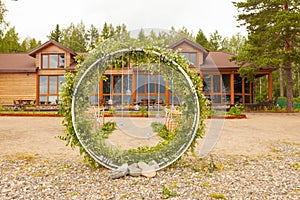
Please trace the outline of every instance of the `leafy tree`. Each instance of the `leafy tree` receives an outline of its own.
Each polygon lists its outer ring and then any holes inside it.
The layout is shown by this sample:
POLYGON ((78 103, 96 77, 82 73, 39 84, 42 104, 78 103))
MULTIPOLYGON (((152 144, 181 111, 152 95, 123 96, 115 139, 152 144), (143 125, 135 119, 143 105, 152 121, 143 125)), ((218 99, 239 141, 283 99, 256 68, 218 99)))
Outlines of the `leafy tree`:
MULTIPOLYGON (((0 0, 0 46, 4 45, 3 44, 3 38, 5 31, 6 28, 8 24, 5 21, 5 14, 7 11, 7 10, 5 6, 4 2, 3 2, 0 0)), ((0 47, 0 48, 2 52, 2 47, 0 47)))
POLYGON ((20 51, 25 52, 27 52, 41 45, 41 41, 39 40, 40 41, 36 41, 36 39, 28 37, 26 38, 25 38, 22 42, 20 46, 20 51))
POLYGON ((50 32, 50 36, 47 37, 51 40, 57 41, 55 42, 60 42, 60 41, 62 37, 62 33, 60 29, 59 24, 56 24, 55 30, 54 30, 50 32))
POLYGON ((245 38, 247 37, 243 36, 239 33, 237 34, 232 36, 230 39, 227 37, 224 38, 221 43, 221 50, 227 52, 231 53, 235 55, 236 55, 241 51, 245 44, 247 39, 245 38))
POLYGON ((82 21, 81 22, 76 25, 75 26, 72 22, 70 25, 70 26, 62 30, 62 33, 61 44, 75 51, 80 52, 86 52, 87 42, 87 34, 85 28, 85 26, 82 21))
POLYGON ((169 36, 168 41, 165 42, 168 44, 172 44, 182 39, 182 38, 186 38, 193 41, 195 40, 192 34, 193 33, 191 33, 186 29, 188 28, 182 27, 182 28, 177 30, 172 26, 170 31, 168 35, 169 36))
POLYGON ((115 33, 115 29, 113 25, 111 23, 109 26, 109 37, 110 37, 114 36, 116 32, 115 33))
POLYGON ((120 25, 116 26, 115 33, 119 35, 123 34, 127 34, 128 33, 127 28, 125 24, 120 25))
POLYGON ((149 34, 149 36, 152 40, 152 42, 156 41, 158 38, 158 37, 155 31, 152 29, 149 34))
POLYGON ((104 38, 104 40, 109 38, 113 36, 114 34, 114 29, 111 23, 109 26, 106 22, 104 24, 100 35, 103 40, 104 38))
POLYGON ((117 35, 124 35, 122 34, 129 36, 129 32, 128 32, 125 24, 119 25, 115 27, 111 24, 109 24, 106 22, 105 22, 102 29, 101 30, 99 36, 98 42, 97 42, 96 46, 100 46, 102 42, 109 38, 110 38, 117 35))
MULTIPOLYGON (((247 68, 253 68, 249 71, 254 71, 261 67, 278 67, 282 64, 285 73, 287 104, 287 111, 293 111, 293 82, 292 71, 296 66, 300 59, 299 45, 300 23, 300 9, 299 0, 271 0, 267 1, 263 0, 247 0, 240 2, 233 2, 234 6, 237 7, 240 13, 238 16, 238 20, 241 26, 246 26, 248 33, 248 41, 243 52, 240 53, 235 59, 242 66, 247 63, 247 68)), ((246 68, 242 68, 243 71, 246 68)))
POLYGON ((204 48, 209 49, 210 49, 210 44, 207 38, 201 29, 199 29, 197 35, 196 34, 196 39, 195 39, 197 43, 204 47, 204 48))
POLYGON ((128 32, 125 24, 119 25, 115 27, 111 24, 108 24, 105 22, 102 29, 100 35, 100 39, 101 37, 100 44, 103 41, 116 35, 128 34, 128 32))
POLYGON ((222 36, 219 34, 217 30, 211 34, 210 35, 210 41, 209 39, 210 45, 210 49, 208 50, 215 51, 221 50, 222 45, 221 44, 222 40, 222 36))
POLYGON ((1 37, 4 35, 1 35, 1 33, 3 34, 4 31, 8 24, 9 23, 5 22, 5 15, 7 11, 6 7, 3 1, 0 0, 0 38, 1 37))
POLYGON ((0 48, 0 52, 7 53, 13 53, 20 52, 22 51, 20 47, 19 41, 19 37, 15 30, 15 27, 14 27, 12 28, 11 28, 6 32, 4 38, 3 36, 2 43, 0 48))
POLYGON ((147 40, 146 39, 146 36, 144 30, 145 29, 141 29, 138 34, 138 40, 143 41, 147 40))
POLYGON ((99 30, 93 25, 92 24, 90 28, 87 32, 87 36, 88 42, 87 40, 88 48, 88 49, 92 49, 95 48, 95 44, 99 41, 100 33, 99 35, 99 30))
POLYGON ((20 46, 20 48, 22 51, 23 52, 27 52, 29 48, 29 40, 28 42, 29 38, 25 38, 22 42, 20 46))
POLYGON ((37 42, 35 38, 31 38, 29 41, 29 46, 30 50, 37 47, 41 45, 41 41, 40 40, 38 41, 37 42))

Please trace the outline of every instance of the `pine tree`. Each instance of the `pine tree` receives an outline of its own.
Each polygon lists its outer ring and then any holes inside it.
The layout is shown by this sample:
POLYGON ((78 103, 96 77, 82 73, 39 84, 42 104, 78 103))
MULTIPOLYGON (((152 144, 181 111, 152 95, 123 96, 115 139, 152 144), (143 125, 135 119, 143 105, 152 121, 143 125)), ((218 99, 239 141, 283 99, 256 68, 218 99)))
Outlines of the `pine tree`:
POLYGON ((221 45, 222 40, 222 36, 219 34, 217 30, 211 34, 210 35, 210 41, 209 39, 210 46, 210 50, 215 51, 216 51, 220 50, 222 46, 221 45))
POLYGON ((104 38, 104 40, 109 38, 110 36, 110 34, 109 25, 105 22, 103 26, 103 28, 101 32, 101 36, 103 40, 104 38))
POLYGON ((55 42, 60 42, 62 35, 61 35, 62 33, 60 29, 59 24, 56 24, 55 30, 53 31, 51 31, 50 36, 47 37, 51 40, 57 41, 55 42))
POLYGON ((126 25, 124 24, 116 26, 115 33, 115 34, 120 35, 129 33, 127 31, 126 25))
POLYGON ((140 30, 138 34, 138 40, 141 41, 145 41, 146 40, 146 36, 143 28, 141 29, 140 30))
POLYGON ((210 49, 210 44, 207 38, 201 29, 199 29, 197 34, 196 37, 196 42, 202 46, 207 49, 210 49))
POLYGON ((89 29, 87 34, 88 42, 87 42, 89 47, 88 48, 92 49, 96 47, 94 46, 98 43, 100 35, 98 29, 93 25, 91 25, 90 29, 89 29))
POLYGON ((29 43, 29 50, 33 49, 41 45, 41 41, 40 40, 38 41, 37 42, 35 38, 30 38, 29 43))
POLYGON ((282 65, 285 72, 287 104, 287 111, 293 111, 293 86, 292 71, 300 59, 299 45, 300 23, 300 7, 299 0, 271 0, 267 1, 263 0, 245 0, 247 1, 233 3, 238 9, 240 13, 238 16, 238 20, 241 26, 246 26, 248 33, 248 42, 246 47, 242 53, 241 53, 235 58, 241 66, 247 62, 248 68, 256 69, 259 67, 278 67, 282 65))

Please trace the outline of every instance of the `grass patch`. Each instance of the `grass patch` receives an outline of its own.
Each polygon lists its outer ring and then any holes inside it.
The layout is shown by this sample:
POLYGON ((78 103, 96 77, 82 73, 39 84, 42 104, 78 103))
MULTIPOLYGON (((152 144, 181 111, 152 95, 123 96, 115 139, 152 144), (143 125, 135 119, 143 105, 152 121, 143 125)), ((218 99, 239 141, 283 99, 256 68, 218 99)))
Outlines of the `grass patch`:
POLYGON ((223 194, 213 193, 209 196, 215 199, 226 199, 226 196, 223 194))
POLYGON ((38 154, 28 155, 30 154, 19 153, 14 154, 5 156, 6 159, 12 162, 14 162, 18 160, 24 161, 27 162, 34 162, 37 158, 38 154))
POLYGON ((175 191, 174 193, 174 188, 178 185, 175 183, 171 183, 169 187, 169 188, 164 185, 163 186, 162 191, 163 197, 162 195, 163 199, 167 199, 173 197, 177 197, 178 195, 175 191))
POLYGON ((291 167, 297 170, 300 170, 300 163, 294 163, 290 164, 291 167))

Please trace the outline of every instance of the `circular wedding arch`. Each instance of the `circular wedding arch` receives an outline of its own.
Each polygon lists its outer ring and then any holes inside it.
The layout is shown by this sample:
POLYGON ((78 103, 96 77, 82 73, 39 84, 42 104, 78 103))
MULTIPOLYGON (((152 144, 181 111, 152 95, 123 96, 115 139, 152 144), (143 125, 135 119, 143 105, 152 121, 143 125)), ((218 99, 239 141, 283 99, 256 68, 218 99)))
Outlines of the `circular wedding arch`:
MULTIPOLYGON (((197 93, 192 81, 187 72, 176 62, 163 55, 159 52, 154 50, 149 50, 141 48, 125 48, 107 54, 95 60, 84 72, 80 78, 76 83, 72 98, 72 122, 77 137, 83 147, 90 156, 102 165, 110 169, 116 169, 125 163, 129 164, 141 161, 148 163, 154 160, 159 166, 157 170, 161 169, 171 164, 181 157, 190 146, 194 139, 197 133, 199 124, 200 112, 199 101, 197 93), (181 95, 182 103, 181 105, 182 115, 181 123, 174 138, 169 142, 163 142, 148 151, 139 151, 139 149, 132 151, 121 149, 111 144, 105 139, 97 137, 93 130, 91 117, 87 112, 90 106, 88 97, 93 89, 93 85, 99 81, 99 77, 102 77, 113 60, 125 55, 133 55, 135 54, 154 57, 157 62, 154 63, 162 63, 164 68, 170 68, 175 71, 178 81, 183 81, 178 85, 182 85, 182 91, 181 95)), ((168 74, 163 75, 168 79, 168 74)))

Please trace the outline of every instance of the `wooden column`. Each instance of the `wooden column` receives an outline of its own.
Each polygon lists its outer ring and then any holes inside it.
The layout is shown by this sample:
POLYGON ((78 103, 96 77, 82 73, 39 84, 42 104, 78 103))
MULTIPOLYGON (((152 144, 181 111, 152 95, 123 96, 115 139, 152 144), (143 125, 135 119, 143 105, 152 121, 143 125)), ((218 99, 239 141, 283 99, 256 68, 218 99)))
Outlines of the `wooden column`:
POLYGON ((136 85, 136 76, 137 74, 133 72, 133 69, 131 75, 132 73, 132 103, 134 104, 136 101, 136 94, 137 90, 136 85))
POLYGON ((99 88, 98 89, 99 95, 98 95, 100 99, 97 101, 103 102, 103 80, 104 79, 100 78, 99 85, 98 84, 99 88))
POLYGON ((201 71, 200 70, 199 75, 200 77, 203 82, 203 75, 201 71))
POLYGON ((230 75, 230 104, 234 105, 232 104, 236 103, 234 101, 234 75, 233 71, 230 75))
POLYGON ((169 104, 169 84, 166 80, 165 82, 165 89, 166 87, 165 92, 165 104, 169 104))
POLYGON ((269 72, 268 77, 268 100, 272 100, 272 72, 269 72))
POLYGON ((38 72, 36 74, 36 104, 39 105, 40 104, 39 100, 40 94, 39 94, 40 80, 38 72))
MULTIPOLYGON (((200 70, 199 76, 202 83, 203 83, 203 75, 200 70)), ((204 84, 201 85, 203 85, 200 89, 201 92, 205 91, 204 90, 204 84)))

